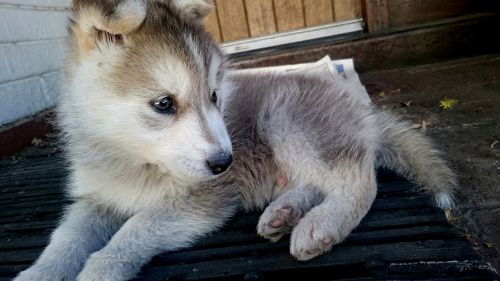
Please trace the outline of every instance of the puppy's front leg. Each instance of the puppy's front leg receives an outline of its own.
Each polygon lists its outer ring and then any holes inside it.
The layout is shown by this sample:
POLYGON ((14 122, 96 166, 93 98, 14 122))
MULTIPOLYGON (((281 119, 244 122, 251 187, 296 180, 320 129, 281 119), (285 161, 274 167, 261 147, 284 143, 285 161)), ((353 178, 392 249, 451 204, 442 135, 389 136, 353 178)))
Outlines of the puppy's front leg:
POLYGON ((154 256, 160 253, 180 249, 191 245, 195 239, 212 231, 222 225, 224 219, 221 217, 205 215, 200 212, 169 211, 162 209, 151 209, 139 213, 130 218, 103 249, 91 255, 84 268, 78 276, 79 281, 98 281, 127 280, 133 278, 146 263, 154 256))
POLYGON ((75 280, 85 261, 91 253, 98 250, 103 247, 114 232, 118 230, 119 226, 123 223, 123 219, 114 216, 104 208, 100 207, 90 200, 80 200, 69 207, 59 227, 53 232, 50 243, 33 266, 22 272, 13 280, 18 281, 66 281, 75 280))

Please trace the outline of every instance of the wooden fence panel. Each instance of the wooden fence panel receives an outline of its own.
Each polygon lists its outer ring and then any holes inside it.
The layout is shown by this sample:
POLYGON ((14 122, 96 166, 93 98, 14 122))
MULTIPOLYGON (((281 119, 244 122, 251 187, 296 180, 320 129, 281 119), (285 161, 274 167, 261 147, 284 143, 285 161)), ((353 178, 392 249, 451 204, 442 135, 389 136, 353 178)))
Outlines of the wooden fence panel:
POLYGON ((256 37, 275 33, 288 31, 331 23, 337 21, 341 21, 362 18, 362 0, 212 0, 217 8, 206 18, 205 25, 208 31, 213 34, 215 40, 219 42, 225 42, 252 37, 256 37))
POLYGON ((245 0, 245 4, 247 13, 250 36, 252 37, 275 33, 277 29, 274 14, 274 9, 272 0, 245 0))
POLYGON ((249 30, 246 17, 245 8, 243 0, 216 0, 215 3, 217 8, 217 12, 219 19, 220 27, 223 41, 230 41, 249 37, 249 30))
POLYGON ((287 31, 301 28, 305 26, 304 14, 303 9, 302 0, 274 0, 274 6, 276 18, 277 28, 279 32, 287 31))
POLYGON ((331 0, 305 0, 303 1, 305 13, 305 20, 306 26, 313 26, 325 24, 333 22, 333 4, 331 0))
POLYGON ((213 9, 215 10, 207 16, 205 20, 205 27, 207 31, 211 33, 213 37, 217 42, 221 42, 222 40, 220 28, 218 20, 218 17, 217 10, 213 9))
POLYGON ((362 7, 361 0, 332 0, 333 1, 334 19, 335 21, 339 21, 350 20, 360 18, 362 17, 362 7))

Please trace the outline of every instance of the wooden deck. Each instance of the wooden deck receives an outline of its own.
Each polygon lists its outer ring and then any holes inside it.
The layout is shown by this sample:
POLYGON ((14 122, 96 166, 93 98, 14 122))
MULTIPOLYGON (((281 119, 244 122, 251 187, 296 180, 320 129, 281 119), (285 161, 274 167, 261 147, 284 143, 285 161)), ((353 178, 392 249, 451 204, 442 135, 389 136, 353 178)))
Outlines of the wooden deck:
MULTIPOLYGON (((259 213, 242 214, 229 223, 225 229, 202 240, 193 248, 157 256, 141 273, 139 280, 275 280, 279 279, 320 280, 492 280, 499 279, 492 267, 482 261, 465 239, 448 223, 443 212, 431 206, 427 197, 416 194, 413 186, 405 181, 386 175, 379 178, 379 194, 370 212, 361 224, 345 242, 335 247, 330 253, 308 262, 296 262, 288 253, 289 243, 288 239, 272 244, 256 236, 255 228, 259 213)), ((10 280, 18 272, 28 267, 38 256, 48 241, 48 236, 56 225, 64 205, 68 203, 64 196, 63 187, 67 173, 64 161, 59 153, 46 153, 50 149, 20 158, 0 160, 0 280, 10 280)))

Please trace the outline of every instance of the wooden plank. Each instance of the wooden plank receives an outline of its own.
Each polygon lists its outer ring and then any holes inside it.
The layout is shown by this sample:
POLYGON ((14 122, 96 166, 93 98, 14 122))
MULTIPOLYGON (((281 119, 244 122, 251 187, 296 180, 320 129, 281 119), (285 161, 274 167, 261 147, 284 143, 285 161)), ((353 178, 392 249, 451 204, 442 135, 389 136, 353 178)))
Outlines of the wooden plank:
MULTIPOLYGON (((42 178, 45 176, 46 178, 49 174, 47 173, 53 173, 66 172, 66 168, 63 167, 45 166, 45 168, 42 166, 34 167, 36 166, 29 167, 29 166, 24 169, 8 169, 6 175, 10 179, 20 178, 25 180, 42 178)), ((49 162, 48 161, 49 165, 54 165, 49 162)))
POLYGON ((18 160, 17 160, 9 164, 4 165, 3 168, 7 168, 13 170, 21 172, 28 168, 40 168, 44 166, 51 165, 56 165, 60 167, 64 166, 63 164, 67 163, 65 159, 58 154, 50 157, 31 158, 18 160))
POLYGON ((205 19, 205 27, 208 32, 212 34, 213 37, 216 42, 221 42, 222 40, 217 11, 215 8, 205 19))
POLYGON ((304 13, 303 9, 302 0, 274 0, 274 4, 276 19, 277 27, 278 31, 282 32, 296 29, 301 28, 305 26, 304 13))
MULTIPOLYGON (((7 178, 14 180, 18 178, 26 180, 35 179, 40 179, 46 177, 53 177, 52 173, 58 175, 61 173, 67 174, 67 169, 64 167, 56 166, 49 166, 55 164, 48 162, 48 164, 45 168, 42 166, 34 167, 36 166, 27 167, 23 170, 19 169, 10 169, 6 171, 5 176, 7 178)), ((3 178, 0 182, 0 185, 2 181, 3 183, 3 178)))
POLYGON ((51 220, 23 222, 16 222, 2 225, 0 228, 0 233, 5 234, 3 233, 8 233, 12 235, 14 233, 39 233, 44 230, 51 231, 57 226, 58 222, 57 220, 52 220, 51 220))
POLYGON ((15 195, 8 197, 4 198, 6 197, 0 199, 0 205, 4 207, 2 208, 6 208, 8 207, 12 204, 18 204, 18 202, 20 202, 36 204, 42 201, 56 199, 61 201, 62 202, 65 198, 66 194, 64 192, 58 191, 53 192, 49 190, 45 190, 46 194, 35 195, 20 193, 22 194, 15 195))
POLYGON ((314 26, 328 23, 333 22, 333 6, 331 0, 303 0, 305 19, 306 26, 314 26))
POLYGON ((56 212, 44 214, 38 214, 40 213, 35 214, 31 213, 29 214, 19 215, 4 217, 0 218, 0 224, 11 223, 19 222, 36 221, 43 219, 46 220, 57 220, 61 218, 62 214, 61 210, 58 211, 60 212, 56 212))
MULTIPOLYGON (((416 206, 415 208, 396 210, 391 209, 386 211, 375 211, 371 210, 363 219, 360 225, 356 229, 355 231, 365 231, 380 228, 389 228, 387 227, 427 223, 425 224, 437 224, 446 223, 446 219, 444 213, 433 207, 416 206)), ((255 225, 256 225, 260 214, 256 213, 256 214, 245 216, 239 216, 234 220, 227 224, 226 229, 230 230, 243 229, 255 229, 255 225)), ((374 204, 378 204, 376 199, 374 204)), ((397 201, 394 198, 393 201, 397 201)))
MULTIPOLYGON (((272 244, 265 240, 251 241, 246 241, 238 245, 223 245, 222 247, 204 248, 193 248, 181 251, 161 254, 154 259, 153 264, 172 265, 182 263, 189 263, 214 260, 246 255, 250 256, 258 254, 262 256, 268 254, 280 252, 287 252, 289 247, 289 238, 285 237, 277 243, 272 244)), ((447 226, 433 226, 431 227, 419 227, 371 232, 365 233, 355 233, 349 236, 347 240, 335 247, 349 247, 374 243, 383 243, 387 244, 400 242, 401 237, 405 237, 405 241, 418 240, 457 239, 456 232, 451 231, 451 227, 447 226)))
MULTIPOLYGON (((333 269, 340 266, 362 264, 369 260, 383 260, 396 261, 409 259, 407 254, 411 253, 411 258, 415 260, 446 260, 451 257, 472 258, 477 258, 477 255, 466 242, 457 240, 423 240, 418 243, 410 242, 404 242, 365 246, 337 246, 329 253, 313 260, 313 262, 300 262, 291 258, 287 248, 283 251, 266 255, 255 255, 195 263, 157 266, 144 270, 143 280, 188 279, 215 279, 219 278, 234 279, 249 272, 259 272, 264 273, 268 272, 290 270, 296 272, 313 268, 317 272, 322 268, 328 268, 333 269)), ((24 259, 19 255, 13 253, 17 259, 24 259)), ((281 241, 276 245, 281 246, 281 241)))
POLYGON ((252 37, 273 33, 277 31, 276 24, 274 13, 274 9, 272 0, 245 0, 245 4, 246 8, 250 33, 252 37))
POLYGON ((38 216, 42 215, 58 213, 62 213, 63 209, 64 206, 58 205, 53 205, 41 206, 41 204, 38 205, 33 207, 34 208, 24 209, 18 209, 3 211, 0 212, 0 217, 7 217, 7 218, 15 216, 38 216))
POLYGON ((216 4, 222 38, 223 41, 230 41, 249 37, 249 33, 244 3, 243 0, 217 0, 216 4))
MULTIPOLYGON (((39 184, 44 184, 51 183, 58 184, 65 181, 68 173, 64 171, 47 171, 47 178, 40 177, 27 178, 23 179, 18 176, 14 177, 6 177, 8 180, 0 182, 0 185, 3 187, 0 193, 1 194, 12 192, 17 192, 21 186, 26 186, 27 190, 32 190, 37 188, 39 184)), ((29 175, 24 176, 29 177, 29 175)))
POLYGON ((368 32, 378 32, 389 29, 389 19, 388 0, 364 0, 365 21, 367 25, 368 32))
MULTIPOLYGON (((63 196, 56 197, 52 196, 47 200, 39 201, 39 204, 33 204, 33 202, 26 200, 18 201, 20 200, 14 200, 14 201, 4 205, 1 205, 6 209, 17 208, 15 209, 31 208, 35 205, 43 204, 52 205, 52 204, 56 205, 60 205, 67 202, 63 196)), ((0 226, 0 230, 1 228, 3 226, 0 226)))
MULTIPOLYGON (((401 228, 365 231, 354 231, 342 245, 354 245, 385 242, 383 243, 397 242, 404 236, 406 241, 422 239, 452 238, 457 234, 452 226, 436 224, 438 225, 429 225, 401 228)), ((192 248, 179 251, 184 253, 189 252, 195 253, 208 248, 215 248, 224 247, 227 249, 239 245, 256 244, 268 241, 256 235, 255 231, 239 230, 224 230, 200 241, 192 248)), ((32 222, 37 225, 30 230, 37 230, 36 233, 31 233, 27 236, 17 237, 11 237, 9 236, 0 238, 0 250, 11 250, 29 248, 40 248, 45 246, 48 241, 48 234, 41 235, 39 229, 48 230, 58 221, 55 219, 42 222, 32 222)), ((175 259, 175 255, 168 253, 160 256, 168 256, 168 259, 175 259)))
POLYGON ((427 196, 421 195, 422 196, 401 197, 397 199, 391 198, 379 198, 373 204, 371 208, 372 211, 388 210, 395 209, 402 209, 413 208, 428 207, 432 208, 431 200, 427 196))
POLYGON ((19 272, 28 268, 30 264, 26 263, 21 263, 23 264, 13 264, 1 265, 0 263, 0 281, 12 281, 13 277, 19 272), (4 277, 6 276, 11 276, 9 277, 4 277))
POLYGON ((428 0, 406 0, 404 1, 388 1, 389 21, 389 26, 392 28, 411 24, 427 22, 474 13, 493 11, 495 10, 494 4, 498 5, 499 1, 479 0, 446 0, 442 1, 428 0))
POLYGON ((0 254, 0 261, 3 263, 30 263, 37 259, 43 249, 41 248, 36 248, 34 249, 26 249, 10 251, 1 251, 0 254))
POLYGON ((50 235, 41 235, 37 233, 36 235, 24 236, 8 237, 4 237, 0 238, 0 251, 13 250, 23 249, 36 248, 43 248, 49 243, 49 239, 50 235))
POLYGON ((0 193, 1 194, 12 192, 16 192, 16 188, 18 191, 21 186, 26 186, 26 190, 31 190, 35 189, 46 188, 41 184, 60 184, 66 182, 65 176, 67 175, 61 173, 61 175, 57 175, 53 177, 49 177, 45 179, 41 178, 32 180, 30 179, 24 181, 18 180, 13 179, 10 183, 2 183, 2 189, 0 193))
POLYGON ((350 20, 360 18, 362 17, 362 5, 361 0, 332 0, 333 2, 334 17, 335 21, 339 21, 350 20))

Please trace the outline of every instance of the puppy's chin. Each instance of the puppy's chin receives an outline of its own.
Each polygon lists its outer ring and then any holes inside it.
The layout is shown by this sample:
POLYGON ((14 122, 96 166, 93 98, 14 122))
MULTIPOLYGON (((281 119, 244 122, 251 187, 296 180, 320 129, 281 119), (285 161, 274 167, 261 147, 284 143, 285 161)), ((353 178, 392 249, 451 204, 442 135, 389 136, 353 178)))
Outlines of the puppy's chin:
POLYGON ((180 174, 174 175, 175 181, 182 185, 187 185, 196 187, 196 184, 210 180, 214 178, 215 178, 215 176, 211 174, 207 173, 205 174, 180 174))
POLYGON ((208 170, 210 169, 198 169, 191 166, 185 167, 179 164, 176 168, 169 167, 163 164, 157 164, 162 174, 167 175, 179 184, 184 185, 184 184, 189 185, 195 184, 201 182, 210 180, 216 177, 213 173, 208 170))

